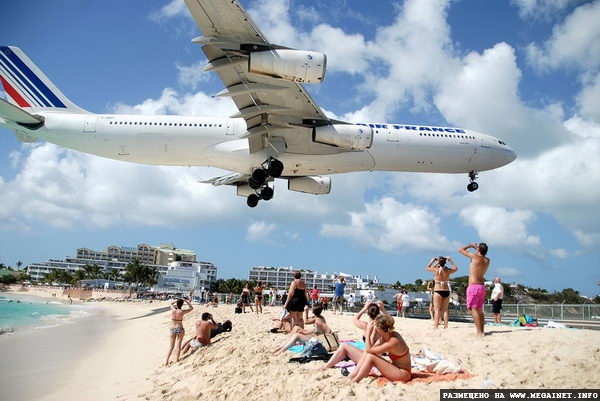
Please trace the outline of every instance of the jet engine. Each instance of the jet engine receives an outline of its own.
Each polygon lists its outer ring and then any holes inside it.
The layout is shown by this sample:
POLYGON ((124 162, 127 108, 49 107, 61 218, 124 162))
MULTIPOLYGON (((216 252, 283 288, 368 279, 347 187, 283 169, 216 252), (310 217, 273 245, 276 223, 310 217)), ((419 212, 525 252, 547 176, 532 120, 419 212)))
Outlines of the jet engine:
POLYGON ((373 140, 373 129, 367 126, 362 125, 344 124, 333 124, 335 125, 330 125, 315 127, 313 133, 313 140, 314 142, 332 145, 345 149, 353 151, 363 151, 371 147, 373 140))
POLYGON ((258 74, 272 76, 295 82, 304 83, 321 83, 325 77, 326 69, 326 55, 322 53, 308 51, 289 49, 273 49, 266 51, 252 52, 249 56, 249 63, 248 68, 250 72, 258 74))
POLYGON ((318 195, 329 194, 331 187, 331 180, 329 177, 317 176, 305 176, 301 177, 294 177, 288 179, 288 190, 318 195))

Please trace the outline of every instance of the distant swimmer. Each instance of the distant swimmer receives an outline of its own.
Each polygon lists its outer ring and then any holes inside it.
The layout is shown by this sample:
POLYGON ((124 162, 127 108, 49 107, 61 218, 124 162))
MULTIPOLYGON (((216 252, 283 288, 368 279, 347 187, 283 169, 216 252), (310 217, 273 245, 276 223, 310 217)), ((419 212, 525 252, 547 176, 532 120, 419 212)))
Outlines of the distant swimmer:
POLYGON ((466 245, 459 249, 460 253, 471 259, 469 274, 469 284, 467 288, 467 308, 471 312, 478 336, 484 336, 484 326, 485 320, 483 310, 483 305, 486 295, 486 290, 484 284, 485 281, 484 276, 490 264, 490 260, 486 255, 488 251, 488 246, 484 243, 475 243, 466 245), (477 252, 471 252, 467 250, 472 247, 477 252))

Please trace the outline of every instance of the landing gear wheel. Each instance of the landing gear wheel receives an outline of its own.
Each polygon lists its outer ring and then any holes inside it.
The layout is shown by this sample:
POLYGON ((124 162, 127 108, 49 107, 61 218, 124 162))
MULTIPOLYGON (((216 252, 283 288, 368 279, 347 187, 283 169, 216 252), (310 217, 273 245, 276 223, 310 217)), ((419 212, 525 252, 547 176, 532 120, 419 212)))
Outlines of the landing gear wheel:
POLYGON ((476 170, 472 170, 474 171, 469 172, 469 176, 470 182, 467 186, 467 190, 470 192, 472 192, 477 190, 479 186, 478 185, 475 181, 476 180, 478 175, 478 171, 476 170))
POLYGON ((274 178, 276 178, 280 177, 283 171, 284 167, 283 163, 277 159, 271 158, 267 161, 267 171, 270 176, 274 178))
POLYGON ((266 201, 271 200, 274 194, 274 190, 271 187, 267 186, 266 186, 262 188, 260 192, 260 198, 266 201))
POLYGON ((268 176, 268 175, 267 171, 261 168, 258 168, 253 171, 248 181, 248 185, 253 189, 259 189, 264 183, 268 176))
POLYGON ((260 199, 258 195, 254 194, 252 194, 247 197, 247 205, 252 208, 256 207, 260 199))

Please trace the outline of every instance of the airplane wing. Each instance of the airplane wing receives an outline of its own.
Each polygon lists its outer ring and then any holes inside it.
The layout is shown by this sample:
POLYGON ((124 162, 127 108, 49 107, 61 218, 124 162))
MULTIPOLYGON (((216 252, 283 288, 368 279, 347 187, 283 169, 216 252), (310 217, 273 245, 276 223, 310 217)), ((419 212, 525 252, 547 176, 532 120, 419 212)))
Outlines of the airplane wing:
MULTIPOLYGON (((226 88, 216 96, 230 96, 240 111, 231 117, 243 117, 247 124, 247 135, 252 153, 265 149, 271 142, 271 138, 284 137, 286 151, 293 153, 327 153, 340 151, 335 149, 323 150, 324 145, 316 145, 311 141, 312 129, 316 126, 330 125, 330 121, 299 82, 307 82, 311 79, 303 75, 297 76, 292 72, 293 77, 282 78, 279 69, 290 69, 289 65, 282 67, 274 67, 276 72, 270 74, 269 67, 264 65, 274 62, 268 56, 275 54, 276 62, 281 59, 279 51, 299 52, 292 55, 300 58, 304 55, 310 62, 314 60, 312 53, 298 51, 271 44, 265 36, 256 26, 244 8, 235 0, 184 0, 203 35, 192 41, 201 45, 209 63, 204 70, 214 71, 219 75, 226 88), (258 52, 267 57, 265 62, 259 60, 258 52)), ((326 59, 323 54, 321 77, 316 76, 317 81, 324 77, 326 59)), ((299 59, 297 67, 304 61, 299 59)))

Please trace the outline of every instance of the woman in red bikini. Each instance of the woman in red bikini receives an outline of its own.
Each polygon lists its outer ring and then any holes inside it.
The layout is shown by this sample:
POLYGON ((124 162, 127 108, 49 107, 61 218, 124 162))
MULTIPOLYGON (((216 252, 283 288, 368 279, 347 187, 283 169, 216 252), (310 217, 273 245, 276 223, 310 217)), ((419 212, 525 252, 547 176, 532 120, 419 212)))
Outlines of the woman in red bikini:
POLYGON ((322 369, 332 368, 339 362, 348 357, 356 363, 356 368, 349 374, 350 383, 356 383, 369 375, 373 367, 377 368, 382 375, 389 380, 406 382, 411 379, 411 359, 408 347, 401 335, 394 330, 394 320, 392 316, 383 315, 368 323, 366 331, 366 346, 364 351, 347 343, 341 343, 338 349, 322 369), (376 343, 372 342, 374 332, 378 334, 379 339, 376 343), (389 360, 383 357, 384 352, 388 354, 389 360))

